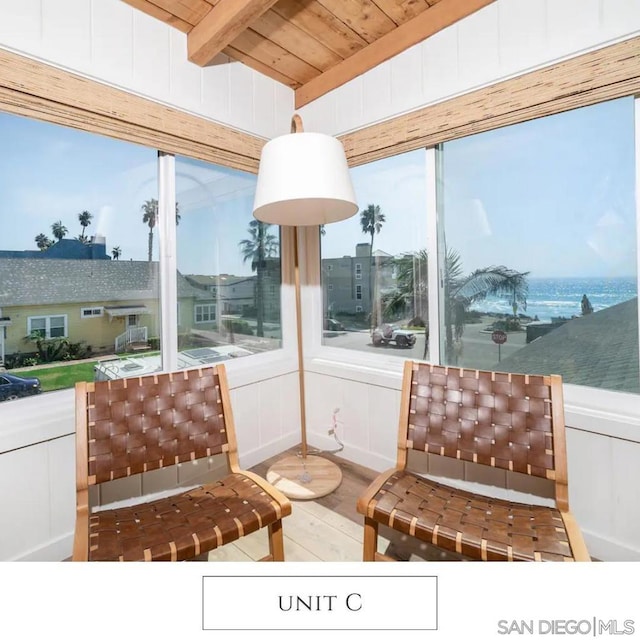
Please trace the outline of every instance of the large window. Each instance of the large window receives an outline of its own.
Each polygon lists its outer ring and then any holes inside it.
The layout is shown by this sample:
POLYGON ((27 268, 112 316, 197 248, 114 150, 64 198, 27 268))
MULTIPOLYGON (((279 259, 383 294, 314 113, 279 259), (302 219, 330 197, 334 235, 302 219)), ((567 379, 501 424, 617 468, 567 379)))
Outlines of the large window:
POLYGON ((560 374, 567 383, 620 391, 640 393, 638 355, 636 166, 633 98, 623 98, 451 141, 433 149, 385 159, 352 170, 361 211, 352 220, 326 227, 321 241, 325 323, 324 344, 481 369, 560 374), (425 171, 424 154, 432 158, 433 171, 425 171), (362 263, 362 281, 355 282, 360 271, 354 258, 362 263), (415 336, 415 345, 405 341, 409 333, 415 336), (428 238, 425 228, 437 230, 428 238), (437 325, 429 330, 429 319, 437 325))
POLYGON ((445 363, 468 367, 534 373, 561 373, 565 382, 623 391, 639 392, 638 362, 637 257, 634 139, 634 100, 627 98, 591 106, 446 143, 439 150, 439 162, 442 196, 440 203, 442 226, 440 253, 443 263, 441 352, 445 363))
POLYGON ((323 344, 364 352, 379 353, 402 357, 425 358, 428 350, 427 329, 428 313, 426 255, 427 250, 425 152, 420 150, 352 169, 352 176, 360 211, 353 218, 323 227, 321 237, 321 272, 324 302, 324 331, 323 344))
POLYGON ((279 227, 256 221, 252 214, 256 177, 251 174, 186 158, 176 158, 177 241, 177 293, 180 303, 178 346, 179 352, 178 365, 184 367, 273 350, 281 347, 280 300, 281 269, 279 227))
POLYGON ((73 386, 76 381, 118 375, 118 361, 130 356, 143 363, 146 355, 159 349, 159 293, 155 230, 144 217, 143 203, 157 196, 157 152, 140 146, 16 116, 0 113, 0 143, 4 151, 0 164, 0 189, 3 194, 0 210, 0 316, 4 318, 5 331, 0 334, 0 359, 13 374, 39 377, 44 391, 73 386))
POLYGON ((0 364, 18 375, 40 377, 44 392, 73 386, 76 381, 144 375, 168 367, 190 367, 273 349, 281 346, 279 230, 256 225, 251 214, 255 176, 184 158, 175 163, 176 171, 167 176, 156 150, 68 128, 0 113, 0 143, 6 151, 1 161, 0 246, 0 364), (173 229, 163 221, 164 193, 177 192, 173 229), (176 289, 167 289, 163 279, 178 253, 176 289), (177 353, 173 339, 163 345, 164 338, 177 336, 177 353), (167 333, 167 325, 176 324, 173 333, 167 333))

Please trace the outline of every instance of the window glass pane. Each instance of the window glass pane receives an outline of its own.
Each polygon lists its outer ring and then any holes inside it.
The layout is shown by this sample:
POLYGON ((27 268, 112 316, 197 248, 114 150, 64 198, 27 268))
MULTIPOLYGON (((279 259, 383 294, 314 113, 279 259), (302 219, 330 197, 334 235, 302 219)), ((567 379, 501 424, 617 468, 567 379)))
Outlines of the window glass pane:
POLYGON ((38 336, 42 338, 46 337, 47 328, 46 325, 46 318, 29 318, 28 323, 28 335, 33 336, 38 336))
POLYGON ((159 348, 157 240, 155 226, 144 219, 143 204, 157 197, 157 151, 76 130, 0 112, 0 145, 5 152, 0 159, 0 225, 0 317, 4 326, 0 334, 0 359, 13 374, 39 377, 44 391, 74 386, 75 381, 144 373, 158 367, 159 359, 146 357, 159 348), (129 314, 136 314, 135 331, 128 321, 129 314))
POLYGON ((441 290, 443 357, 445 363, 483 369, 560 374, 567 383, 631 392, 640 392, 638 370, 638 337, 634 130, 634 106, 631 97, 576 110, 445 143, 439 161, 444 195, 440 203, 444 221, 441 250, 444 259, 445 287, 441 290))
POLYGON ((65 333, 66 318, 63 316, 56 317, 51 317, 49 320, 49 324, 50 328, 49 333, 49 337, 54 338, 60 338, 65 337, 66 331, 65 333))
POLYGON ((281 348, 280 300, 281 269, 279 227, 257 222, 252 213, 256 177, 251 174, 187 158, 176 158, 176 194, 178 215, 177 238, 177 291, 179 306, 178 364, 182 367, 191 367, 281 348))
POLYGON ((426 252, 427 248, 426 219, 426 156, 423 149, 352 168, 352 178, 360 211, 352 218, 322 227, 321 240, 324 323, 323 344, 366 352, 422 359, 427 357, 426 325, 428 320, 426 252))

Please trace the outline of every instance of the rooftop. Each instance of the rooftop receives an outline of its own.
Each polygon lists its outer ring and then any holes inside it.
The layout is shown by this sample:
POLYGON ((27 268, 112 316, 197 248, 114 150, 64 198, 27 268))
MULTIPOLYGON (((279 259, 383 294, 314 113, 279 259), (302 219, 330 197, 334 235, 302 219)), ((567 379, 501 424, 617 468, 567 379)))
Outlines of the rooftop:
POLYGON ((638 316, 637 297, 597 312, 572 319, 544 336, 537 339, 511 356, 505 358, 494 368, 509 372, 542 373, 553 373, 561 375, 575 384, 635 393, 640 392, 638 344, 638 316))
MULTIPOLYGON (((33 305, 98 302, 111 300, 154 299, 158 297, 158 263, 143 261, 85 260, 46 260, 26 258, 0 258, 0 307, 33 305)), ((208 299, 207 293, 189 284, 185 278, 178 274, 178 296, 208 299)))

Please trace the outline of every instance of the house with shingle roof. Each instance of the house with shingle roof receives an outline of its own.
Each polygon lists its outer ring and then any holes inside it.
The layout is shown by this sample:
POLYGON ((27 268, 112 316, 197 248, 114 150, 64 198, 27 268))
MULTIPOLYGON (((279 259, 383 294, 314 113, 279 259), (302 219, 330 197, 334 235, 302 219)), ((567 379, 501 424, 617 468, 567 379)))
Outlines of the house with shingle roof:
POLYGON ((494 366, 496 370, 510 372, 558 374, 568 383, 640 394, 638 335, 637 327, 638 317, 638 297, 587 315, 574 318, 534 341, 494 366))
MULTIPOLYGON (((93 352, 106 352, 123 351, 133 342, 146 342, 159 336, 159 279, 157 262, 71 259, 45 259, 24 257, 0 258, 0 361, 8 354, 33 352, 34 348, 28 337, 37 334, 44 338, 67 338, 72 342, 82 342, 91 347, 93 352)), ((199 328, 214 329, 217 321, 216 304, 210 293, 189 283, 179 272, 177 286, 179 325, 191 326, 200 311, 199 328)))

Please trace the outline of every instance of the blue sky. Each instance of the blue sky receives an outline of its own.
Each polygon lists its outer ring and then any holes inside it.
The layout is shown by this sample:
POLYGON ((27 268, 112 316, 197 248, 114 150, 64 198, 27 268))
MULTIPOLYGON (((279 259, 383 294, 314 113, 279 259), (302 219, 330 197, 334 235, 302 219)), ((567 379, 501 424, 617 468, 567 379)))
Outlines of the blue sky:
MULTIPOLYGON (((635 175, 632 99, 623 99, 471 136, 443 145, 443 215, 447 244, 462 254, 464 271, 499 264, 540 277, 605 276, 633 276, 636 272, 635 175)), ((424 176, 424 152, 419 150, 353 169, 354 186, 361 210, 370 203, 379 204, 387 219, 373 246, 393 254, 425 248, 426 184, 424 176)), ((328 227, 322 252, 325 258, 351 254, 356 243, 366 241, 357 217, 328 227)))
MULTIPOLYGON (((623 99, 448 142, 443 147, 443 215, 448 246, 460 251, 465 271, 498 263, 539 277, 636 275, 636 257, 633 99, 623 99)), ((41 231, 51 236, 51 224, 60 219, 69 229, 69 238, 81 233, 76 214, 86 209, 95 215, 87 233, 106 235, 108 252, 116 245, 122 249, 122 259, 146 260, 148 228, 142 222, 141 206, 148 198, 157 197, 157 157, 154 149, 7 114, 0 114, 0 138, 5 149, 0 174, 0 218, 4 223, 0 249, 35 249, 34 237, 41 231)), ((184 273, 217 273, 250 274, 250 268, 242 260, 237 243, 248 235, 256 176, 184 158, 177 158, 177 196, 182 217, 178 230, 178 268, 184 273)), ((393 255, 426 248, 427 190, 423 149, 354 168, 351 175, 361 211, 369 204, 378 204, 387 218, 374 246, 393 255)), ((357 215, 346 221, 327 226, 322 248, 323 258, 354 254, 357 242, 367 242, 357 215)))
MULTIPOLYGON (((126 142, 7 114, 0 114, 0 139, 5 150, 0 170, 0 219, 4 222, 0 249, 37 249, 34 239, 40 232, 52 237, 50 225, 59 220, 69 229, 68 238, 76 237, 81 231, 77 216, 85 209, 95 215, 86 233, 105 235, 109 254, 115 245, 122 249, 121 260, 146 260, 149 228, 142 221, 141 205, 148 199, 158 197, 156 150, 126 142)), ((250 266, 243 263, 237 243, 247 236, 255 187, 255 176, 178 156, 176 160, 177 199, 180 204, 181 221, 178 230, 178 267, 184 273, 219 273, 250 274, 250 266)), ((157 228, 154 234, 154 255, 157 256, 157 228)))

